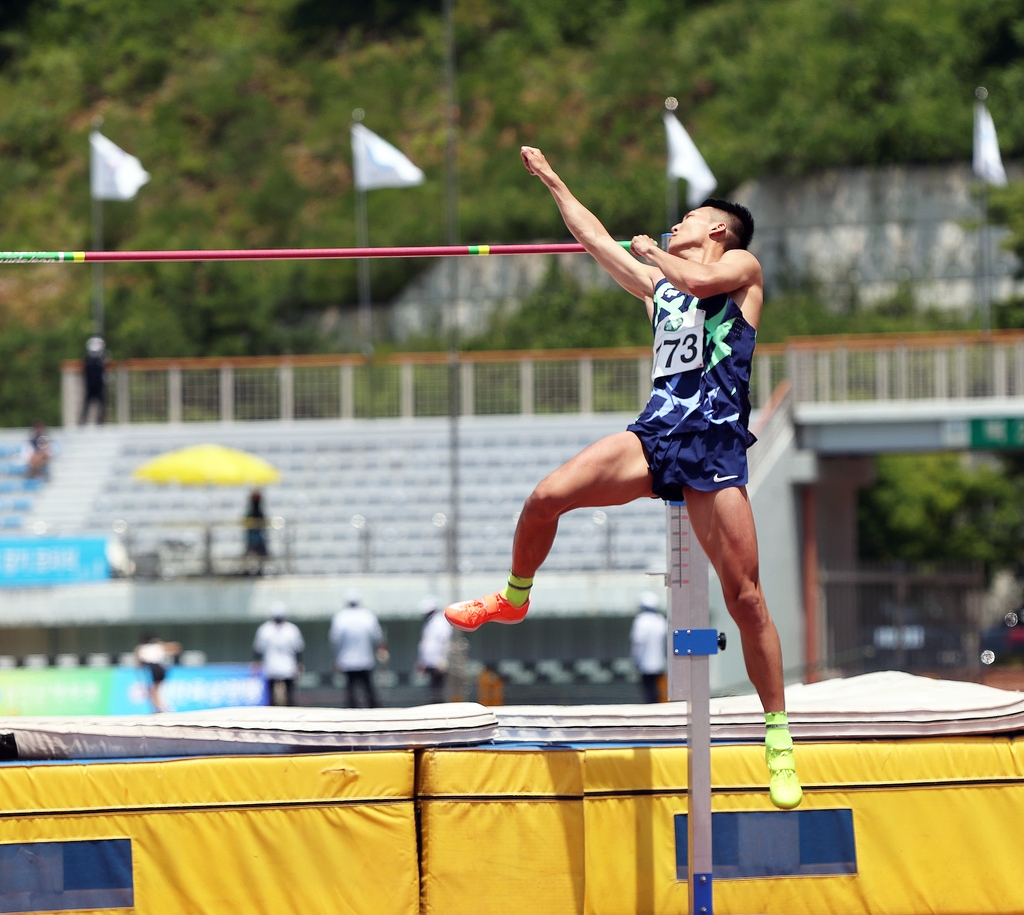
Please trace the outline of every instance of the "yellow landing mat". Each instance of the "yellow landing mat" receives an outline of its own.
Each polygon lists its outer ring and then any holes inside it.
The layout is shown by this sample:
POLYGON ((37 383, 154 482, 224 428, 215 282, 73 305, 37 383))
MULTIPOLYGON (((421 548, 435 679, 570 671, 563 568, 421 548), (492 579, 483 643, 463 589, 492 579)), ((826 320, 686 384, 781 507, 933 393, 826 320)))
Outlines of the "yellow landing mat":
POLYGON ((108 903, 87 908, 164 915, 298 913, 305 915, 414 915, 420 906, 413 788, 415 759, 412 751, 393 752, 52 765, 8 765, 0 768, 0 874, 0 911, 65 911, 83 908, 82 901, 108 903))

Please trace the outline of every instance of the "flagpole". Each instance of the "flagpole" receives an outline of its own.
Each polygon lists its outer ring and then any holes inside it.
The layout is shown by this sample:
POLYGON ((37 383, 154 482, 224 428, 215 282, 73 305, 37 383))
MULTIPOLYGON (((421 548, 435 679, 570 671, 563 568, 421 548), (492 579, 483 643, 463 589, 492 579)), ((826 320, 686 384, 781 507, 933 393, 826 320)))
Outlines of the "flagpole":
MULTIPOLYGON (((460 554, 459 543, 461 523, 460 470, 460 439, 461 385, 459 360, 458 261, 453 257, 448 266, 448 306, 447 310, 449 398, 449 474, 450 482, 448 540, 449 599, 456 601, 460 596, 460 554)), ((442 0, 444 28, 444 83, 446 114, 445 200, 446 222, 446 240, 449 246, 457 245, 459 236, 458 219, 458 117, 454 26, 455 0, 442 0)), ((465 678, 469 647, 466 637, 457 632, 453 634, 450 652, 447 697, 448 701, 458 701, 470 698, 470 690, 465 678)))
MULTIPOLYGON (((373 355, 370 264, 368 259, 364 257, 359 259, 357 267, 357 274, 359 305, 358 310, 358 322, 361 352, 368 357, 373 355)), ((357 245, 361 248, 369 248, 367 204, 366 190, 356 186, 355 191, 357 245)), ((353 123, 359 123, 365 118, 364 109, 356 108, 352 114, 353 123)))
MULTIPOLYGON (((991 302, 989 256, 988 205, 988 193, 989 177, 987 173, 979 175, 982 181, 980 200, 981 214, 979 232, 979 251, 977 260, 979 309, 983 331, 988 334, 991 329, 991 302)), ((975 155, 978 155, 978 106, 984 107, 989 92, 985 87, 978 87, 975 91, 976 104, 975 109, 975 155)), ((977 171, 977 162, 974 167, 977 171)))
MULTIPOLYGON (((670 169, 667 169, 667 196, 666 200, 668 229, 678 223, 679 215, 678 178, 672 174, 670 169)), ((664 103, 665 111, 674 112, 678 107, 678 100, 674 97, 667 97, 664 103)))
MULTIPOLYGON (((373 355, 370 262, 368 258, 363 257, 358 260, 357 268, 359 300, 359 331, 362 351, 365 356, 373 355)), ((364 248, 368 247, 368 224, 366 190, 356 190, 357 236, 357 241, 360 247, 364 248)))
MULTIPOLYGON (((93 262, 92 267, 93 293, 93 329, 96 336, 104 336, 104 305, 103 262, 93 262)), ((103 201, 92 197, 91 205, 92 209, 92 247, 94 251, 102 251, 104 246, 103 239, 103 201)))
POLYGON ((988 217, 988 183, 983 181, 981 195, 981 225, 979 242, 981 250, 979 259, 980 273, 980 281, 979 286, 982 323, 982 329, 987 335, 991 330, 991 302, 990 273, 990 251, 988 217))
MULTIPOLYGON (((101 261, 93 264, 92 270, 93 288, 93 329, 94 335, 103 337, 105 328, 103 274, 103 267, 101 261)), ((104 247, 103 232, 103 205, 102 200, 95 197, 92 185, 92 173, 93 169, 92 160, 95 155, 90 141, 90 188, 92 227, 92 247, 94 251, 102 251, 104 247)), ((96 116, 92 122, 93 129, 97 130, 102 126, 103 120, 102 116, 96 116)))

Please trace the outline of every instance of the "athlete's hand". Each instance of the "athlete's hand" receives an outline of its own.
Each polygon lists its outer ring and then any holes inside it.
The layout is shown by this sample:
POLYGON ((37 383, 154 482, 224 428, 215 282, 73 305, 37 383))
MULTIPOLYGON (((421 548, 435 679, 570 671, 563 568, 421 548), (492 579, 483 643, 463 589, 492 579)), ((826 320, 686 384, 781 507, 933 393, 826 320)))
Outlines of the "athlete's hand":
POLYGON ((659 245, 650 237, 646 235, 638 235, 633 237, 630 250, 636 255, 643 258, 647 258, 652 252, 661 250, 659 245))
POLYGON ((543 180, 554 177, 555 173, 541 151, 537 148, 526 146, 522 146, 520 153, 523 162, 530 174, 540 177, 543 180))

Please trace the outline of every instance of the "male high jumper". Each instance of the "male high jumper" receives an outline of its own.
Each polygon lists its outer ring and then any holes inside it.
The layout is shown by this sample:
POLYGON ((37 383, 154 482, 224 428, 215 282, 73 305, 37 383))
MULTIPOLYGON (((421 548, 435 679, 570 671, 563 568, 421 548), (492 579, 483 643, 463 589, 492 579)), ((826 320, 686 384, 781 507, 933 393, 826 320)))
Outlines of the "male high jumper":
POLYGON ((760 697, 766 716, 766 751, 772 803, 781 808, 794 808, 802 799, 784 701, 781 644, 760 585, 756 536, 748 495, 746 449, 756 440, 748 431, 750 370, 763 297, 762 268, 747 249, 755 227, 749 210, 737 204, 711 198, 672 228, 666 252, 647 235, 634 236, 630 250, 649 264, 636 260, 613 239, 599 220, 575 198, 538 149, 524 146, 520 152, 526 168, 549 188, 570 232, 623 288, 645 302, 654 332, 653 390, 646 408, 628 430, 597 441, 544 479, 525 502, 515 533, 508 586, 501 592, 448 606, 445 616, 455 627, 472 632, 485 622, 518 623, 526 616, 534 574, 550 552, 560 516, 573 509, 623 504, 645 496, 686 502, 692 529, 717 572, 729 612, 739 627, 747 672, 760 697))

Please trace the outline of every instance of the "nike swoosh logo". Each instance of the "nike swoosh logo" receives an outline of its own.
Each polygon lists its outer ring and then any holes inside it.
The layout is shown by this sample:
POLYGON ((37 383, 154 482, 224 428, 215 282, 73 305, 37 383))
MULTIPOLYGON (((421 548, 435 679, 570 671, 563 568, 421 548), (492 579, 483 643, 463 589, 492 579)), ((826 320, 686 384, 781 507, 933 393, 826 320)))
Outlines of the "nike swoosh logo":
POLYGON ((721 477, 716 473, 713 479, 714 482, 719 483, 724 482, 738 478, 738 474, 729 476, 721 477))

